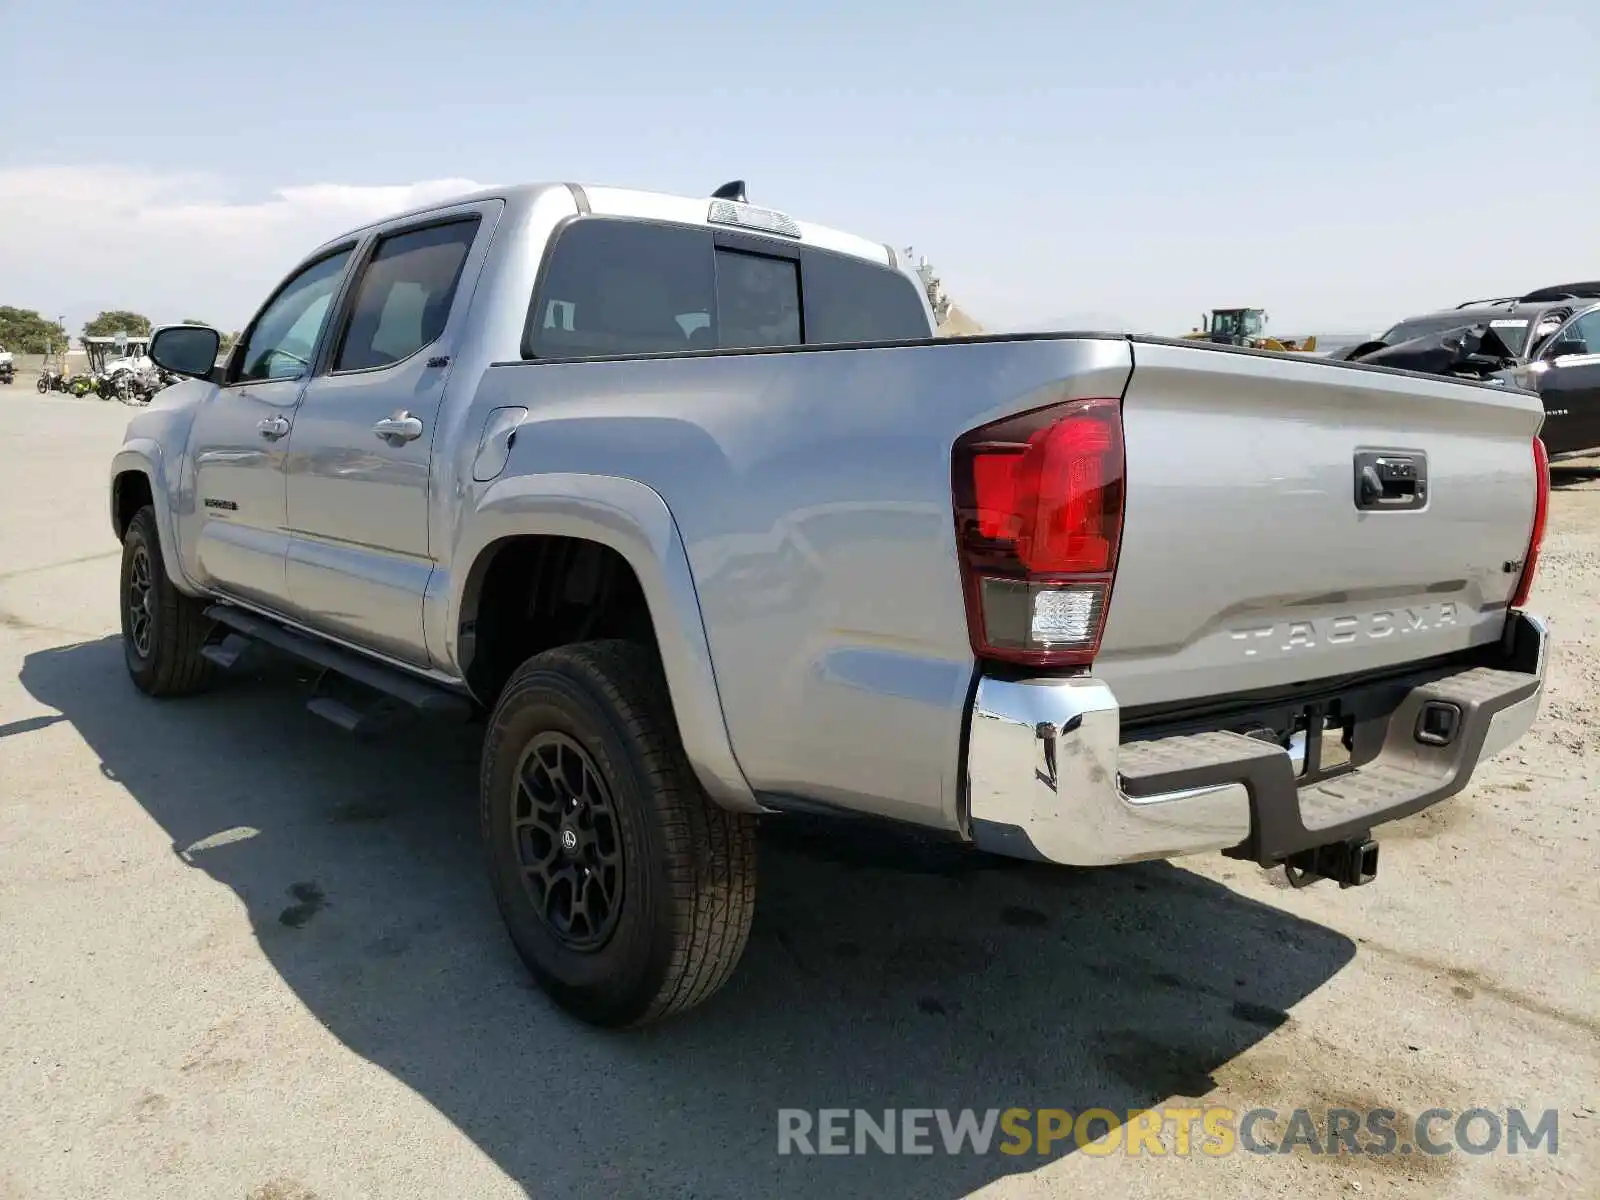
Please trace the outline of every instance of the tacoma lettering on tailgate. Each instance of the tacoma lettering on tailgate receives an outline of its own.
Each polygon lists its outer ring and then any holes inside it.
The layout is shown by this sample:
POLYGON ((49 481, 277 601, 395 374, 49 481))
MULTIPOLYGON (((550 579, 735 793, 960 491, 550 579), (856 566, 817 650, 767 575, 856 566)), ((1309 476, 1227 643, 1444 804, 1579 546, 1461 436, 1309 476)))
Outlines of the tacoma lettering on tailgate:
POLYGON ((1319 646, 1345 644, 1367 639, 1376 639, 1455 624, 1457 620, 1456 602, 1441 603, 1310 620, 1298 620, 1253 626, 1230 630, 1230 638, 1242 644, 1246 658, 1255 656, 1263 650, 1277 649, 1285 653, 1319 646))

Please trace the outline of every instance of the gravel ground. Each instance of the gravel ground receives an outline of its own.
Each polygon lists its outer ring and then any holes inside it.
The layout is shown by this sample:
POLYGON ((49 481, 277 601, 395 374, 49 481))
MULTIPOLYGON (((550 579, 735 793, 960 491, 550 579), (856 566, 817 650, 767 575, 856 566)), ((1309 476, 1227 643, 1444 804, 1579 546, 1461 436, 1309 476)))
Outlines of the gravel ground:
POLYGON ((833 1197, 1350 1195, 1488 1197, 1600 1194, 1600 893, 1596 873, 1600 747, 1600 472, 1562 475, 1534 606, 1552 616, 1556 642, 1546 709, 1536 729, 1450 803, 1383 830, 1383 874, 1372 888, 1288 890, 1273 876, 1219 857, 1098 872, 1036 869, 797 828, 764 833, 763 894, 751 947, 731 987, 697 1015, 638 1034, 611 1037, 573 1025, 532 989, 506 943, 480 871, 474 828, 474 731, 425 730, 388 742, 356 744, 304 711, 291 669, 232 683, 203 700, 155 705, 135 695, 121 667, 104 471, 128 414, 119 406, 36 395, 8 393, 0 450, 7 480, 0 538, 0 1197, 204 1198, 829 1195, 833 1197), (775 1151, 779 1107, 1144 1107, 1187 1101, 1250 1108, 1557 1109, 1560 1153, 1357 1157, 1110 1155, 780 1158, 775 1151))

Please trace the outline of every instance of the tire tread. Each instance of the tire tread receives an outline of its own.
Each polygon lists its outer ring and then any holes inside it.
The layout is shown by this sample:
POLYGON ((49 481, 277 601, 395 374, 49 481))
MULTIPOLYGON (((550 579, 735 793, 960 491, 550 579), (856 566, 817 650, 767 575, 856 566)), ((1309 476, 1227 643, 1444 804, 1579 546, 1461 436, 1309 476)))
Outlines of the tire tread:
MULTIPOLYGON (((648 647, 621 639, 568 644, 532 657, 513 673, 498 704, 514 703, 519 692, 536 685, 539 674, 553 671, 583 679, 603 702, 644 765, 646 801, 654 805, 663 847, 673 929, 671 957, 658 990, 625 1026, 639 1026, 686 1011, 709 998, 729 980, 745 949, 754 915, 756 888, 756 822, 752 816, 723 810, 706 796, 683 750, 658 660, 648 647)), ((484 821, 489 820, 491 759, 485 755, 481 793, 484 821)))
POLYGON ((200 653, 209 636, 211 625, 202 602, 179 591, 166 574, 163 551, 153 508, 147 505, 138 509, 127 528, 130 535, 136 530, 148 547, 151 560, 152 582, 158 601, 156 652, 152 671, 144 688, 147 694, 158 697, 192 695, 209 689, 214 677, 214 665, 200 653))

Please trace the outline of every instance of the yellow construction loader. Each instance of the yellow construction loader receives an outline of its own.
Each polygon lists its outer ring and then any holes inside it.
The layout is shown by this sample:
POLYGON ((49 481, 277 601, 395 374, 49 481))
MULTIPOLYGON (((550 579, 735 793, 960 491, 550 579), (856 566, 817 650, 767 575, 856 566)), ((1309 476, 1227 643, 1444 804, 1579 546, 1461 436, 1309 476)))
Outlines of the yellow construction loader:
POLYGON ((1200 325, 1183 336, 1188 339, 1204 339, 1216 343, 1285 352, 1314 352, 1317 344, 1315 335, 1308 336, 1302 343, 1293 339, 1281 340, 1264 333, 1267 317, 1266 311, 1258 308, 1225 308, 1202 314, 1200 325))

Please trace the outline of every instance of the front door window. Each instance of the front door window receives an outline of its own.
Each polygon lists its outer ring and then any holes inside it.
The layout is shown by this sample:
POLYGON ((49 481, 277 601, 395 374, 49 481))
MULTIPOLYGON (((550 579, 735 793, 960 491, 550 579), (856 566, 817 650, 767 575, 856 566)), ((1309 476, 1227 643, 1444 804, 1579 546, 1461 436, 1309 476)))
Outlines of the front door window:
POLYGON ((312 263, 283 287, 261 313, 250 330, 232 382, 238 383, 295 378, 308 373, 320 333, 351 252, 348 248, 312 263))

